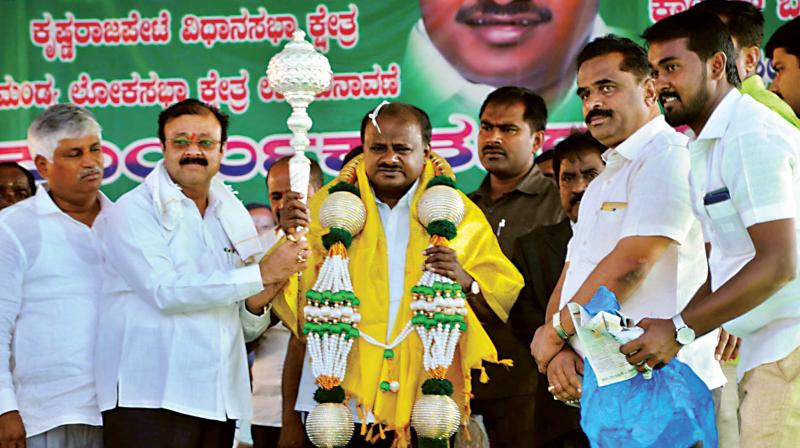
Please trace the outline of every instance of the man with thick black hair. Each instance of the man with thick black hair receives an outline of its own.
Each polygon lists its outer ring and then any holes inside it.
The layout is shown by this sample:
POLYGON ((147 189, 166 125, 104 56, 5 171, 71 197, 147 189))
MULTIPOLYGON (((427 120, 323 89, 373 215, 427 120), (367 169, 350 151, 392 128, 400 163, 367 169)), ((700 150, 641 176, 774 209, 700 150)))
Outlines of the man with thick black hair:
POLYGON ((741 446, 794 447, 800 434, 800 420, 796 411, 800 390, 800 280, 796 280, 800 230, 796 214, 800 204, 800 132, 749 96, 740 94, 730 74, 733 47, 728 29, 716 16, 703 11, 690 10, 662 20, 645 31, 644 37, 649 43, 649 60, 655 71, 655 82, 668 122, 674 125, 689 125, 696 138, 689 143, 691 201, 695 216, 701 221, 708 246, 710 276, 683 311, 668 319, 644 319, 639 325, 647 331, 643 336, 621 347, 632 364, 644 362, 651 367, 670 361, 679 350, 694 339, 721 326, 742 340, 740 361, 738 366, 740 433, 741 446))

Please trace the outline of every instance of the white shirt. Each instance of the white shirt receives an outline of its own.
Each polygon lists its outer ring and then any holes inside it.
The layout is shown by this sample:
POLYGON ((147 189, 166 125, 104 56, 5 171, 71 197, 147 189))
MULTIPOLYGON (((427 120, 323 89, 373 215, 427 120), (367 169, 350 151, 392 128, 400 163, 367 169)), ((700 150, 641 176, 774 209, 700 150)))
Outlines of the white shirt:
MULTIPOLYGON (((388 339, 395 323, 404 292, 406 256, 410 229, 409 225, 411 204, 419 184, 418 179, 409 190, 398 202, 393 209, 375 197, 387 246, 388 276, 389 315, 386 339, 386 344, 391 343, 388 339)), ((311 368, 311 361, 307 350, 296 403, 295 410, 309 412, 318 404, 313 400, 313 395, 316 388, 315 381, 311 368)), ((349 405, 356 420, 358 415, 355 400, 349 400, 349 405)), ((374 421, 374 417, 371 412, 367 416, 367 421, 374 421)))
MULTIPOLYGON (((259 339, 255 349, 255 360, 252 367, 252 399, 253 413, 252 424, 261 426, 282 427, 282 377, 284 364, 291 333, 281 322, 265 330, 259 339)), ((267 251, 284 236, 280 227, 263 233, 260 237, 262 244, 267 251)))
MULTIPOLYGON (((776 114, 750 97, 733 89, 716 108, 696 140, 690 143, 692 202, 695 214, 702 222, 706 238, 712 246, 709 260, 712 291, 716 291, 754 257, 756 253, 746 228, 756 224, 783 219, 794 218, 797 241, 800 245, 800 222, 797 215, 800 204, 800 133, 776 114), (704 206, 705 194, 727 188, 729 197, 704 206)), ((724 325, 727 330, 743 339, 738 374, 739 379, 749 370, 760 365, 782 359, 800 345, 800 278, 796 278, 756 308, 724 325)))
POLYGON ((197 417, 216 420, 251 418, 249 380, 244 339, 252 340, 263 332, 269 321, 268 313, 256 317, 246 311, 243 300, 261 291, 262 282, 258 265, 242 267, 243 263, 223 228, 218 215, 223 205, 211 189, 208 206, 202 218, 193 201, 186 197, 163 170, 156 170, 147 177, 161 175, 160 189, 169 200, 162 207, 179 207, 181 219, 175 221, 163 220, 147 184, 151 179, 121 197, 101 225, 109 230, 102 233, 105 267, 104 301, 101 306, 97 345, 97 383, 99 404, 102 411, 117 407, 162 408, 197 417))
MULTIPOLYGON (((561 307, 568 303, 600 261, 610 253, 621 239, 632 236, 662 236, 670 238, 672 242, 629 298, 621 304, 621 312, 635 321, 646 317, 670 318, 682 310, 706 279, 707 271, 703 239, 699 223, 692 215, 689 199, 687 137, 671 129, 662 116, 658 116, 639 129, 621 144, 604 152, 607 167, 588 187, 583 197, 573 237, 569 243, 567 258, 569 267, 562 290, 561 307)), ((711 390, 725 384, 724 374, 714 356, 718 332, 712 332, 682 349, 677 357, 688 364, 711 390)))
MULTIPOLYGON (((0 413, 19 409, 28 438, 64 424, 102 425, 95 389, 94 353, 98 303, 101 299, 102 264, 97 227, 91 228, 67 215, 52 200, 46 188, 42 186, 33 197, 5 209, 0 215, 0 313, 0 413)), ((100 192, 101 210, 98 219, 108 212, 113 204, 100 192)))

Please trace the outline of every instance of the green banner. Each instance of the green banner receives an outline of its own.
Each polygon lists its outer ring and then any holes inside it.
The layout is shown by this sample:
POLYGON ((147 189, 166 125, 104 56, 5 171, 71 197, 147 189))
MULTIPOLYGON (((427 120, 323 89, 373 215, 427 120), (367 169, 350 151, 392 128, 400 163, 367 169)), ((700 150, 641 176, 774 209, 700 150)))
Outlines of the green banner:
MULTIPOLYGON (((574 58, 590 38, 612 32, 635 39, 647 25, 692 6, 698 0, 544 0, 495 3, 475 0, 313 1, 240 1, 235 5, 220 1, 42 0, 0 0, 5 23, 0 30, 0 73, 0 160, 18 161, 30 169, 34 168, 25 140, 28 124, 47 106, 68 101, 89 108, 101 123, 106 164, 103 189, 113 200, 142 181, 162 155, 156 135, 158 113, 173 102, 192 97, 218 105, 231 116, 230 137, 221 172, 245 202, 267 202, 263 175, 274 160, 291 152, 286 122, 291 110, 280 95, 270 89, 265 72, 269 58, 281 50, 296 29, 303 29, 317 50, 328 56, 334 73, 333 85, 308 108, 314 123, 310 136, 312 156, 321 162, 327 180, 338 172, 343 155, 359 143, 360 118, 384 100, 411 102, 430 113, 434 128, 433 148, 450 161, 458 175, 459 186, 466 191, 474 190, 484 175, 477 156, 478 109, 484 97, 496 86, 516 84, 530 87, 545 97, 550 112, 546 148, 582 123, 580 104, 574 93, 574 58)), ((766 15, 766 37, 787 20, 800 15, 799 0, 752 0, 766 15)), ((759 72, 768 80, 775 75, 763 60, 759 72)))

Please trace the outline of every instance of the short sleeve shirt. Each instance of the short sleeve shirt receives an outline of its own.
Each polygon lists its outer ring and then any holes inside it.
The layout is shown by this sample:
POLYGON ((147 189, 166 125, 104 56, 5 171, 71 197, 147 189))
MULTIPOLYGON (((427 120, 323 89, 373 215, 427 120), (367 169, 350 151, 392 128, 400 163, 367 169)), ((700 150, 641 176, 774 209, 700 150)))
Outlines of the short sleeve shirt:
MULTIPOLYGON (((568 303, 594 269, 615 247, 623 238, 637 236, 663 236, 673 241, 652 268, 635 292, 621 305, 622 313, 636 321, 646 317, 671 318, 683 309, 708 276, 701 229, 691 210, 688 179, 689 159, 686 147, 688 138, 673 129, 658 115, 621 144, 604 152, 607 168, 588 186, 581 203, 575 233, 569 245, 567 259, 569 265, 562 291, 561 305, 568 303)), ((725 384, 724 376, 712 353, 716 345, 716 332, 702 337, 680 351, 679 358, 691 366, 711 389, 725 384)))
MULTIPOLYGON (((766 107, 748 96, 732 90, 715 109, 697 139, 690 143, 692 203, 695 214, 702 221, 706 240, 712 245, 709 259, 712 292, 717 290, 740 271, 756 254, 747 229, 756 224, 785 219, 795 219, 795 231, 800 242, 800 222, 796 219, 800 197, 800 132, 766 107)), ((782 359, 800 345, 800 280, 795 279, 759 306, 723 326, 732 333, 743 338, 739 376, 758 365, 782 359)))

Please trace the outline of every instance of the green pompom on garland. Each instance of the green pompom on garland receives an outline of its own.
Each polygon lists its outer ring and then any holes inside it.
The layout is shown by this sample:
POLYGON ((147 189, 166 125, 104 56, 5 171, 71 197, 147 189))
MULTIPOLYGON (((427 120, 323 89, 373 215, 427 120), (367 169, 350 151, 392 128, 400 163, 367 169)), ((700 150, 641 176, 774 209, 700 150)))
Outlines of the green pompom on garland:
POLYGON ((349 248, 351 244, 353 239, 353 235, 346 230, 341 228, 335 227, 331 227, 329 233, 322 236, 322 241, 324 246, 326 250, 328 249, 336 243, 341 242, 347 248, 349 248))
POLYGON ((451 396, 453 392, 453 386, 452 382, 447 379, 441 379, 429 378, 423 383, 421 388, 424 395, 440 395, 451 396))
POLYGON ((443 185, 448 186, 452 188, 457 189, 456 184, 454 179, 446 175, 439 175, 432 178, 427 184, 426 189, 439 185, 443 185))
POLYGON ((440 438, 436 439, 430 438, 418 437, 418 448, 449 448, 449 438, 440 438))
POLYGON ((345 391, 341 386, 337 386, 329 390, 327 390, 321 387, 318 387, 314 394, 314 400, 321 404, 326 403, 343 403, 345 399, 345 391))
POLYGON ((351 193, 357 196, 359 195, 359 190, 355 185, 348 183, 344 181, 340 181, 329 189, 329 195, 336 192, 343 191, 351 193))
POLYGON ((426 230, 431 235, 438 235, 450 240, 454 239, 457 234, 457 229, 455 224, 447 220, 435 220, 430 222, 426 230))

